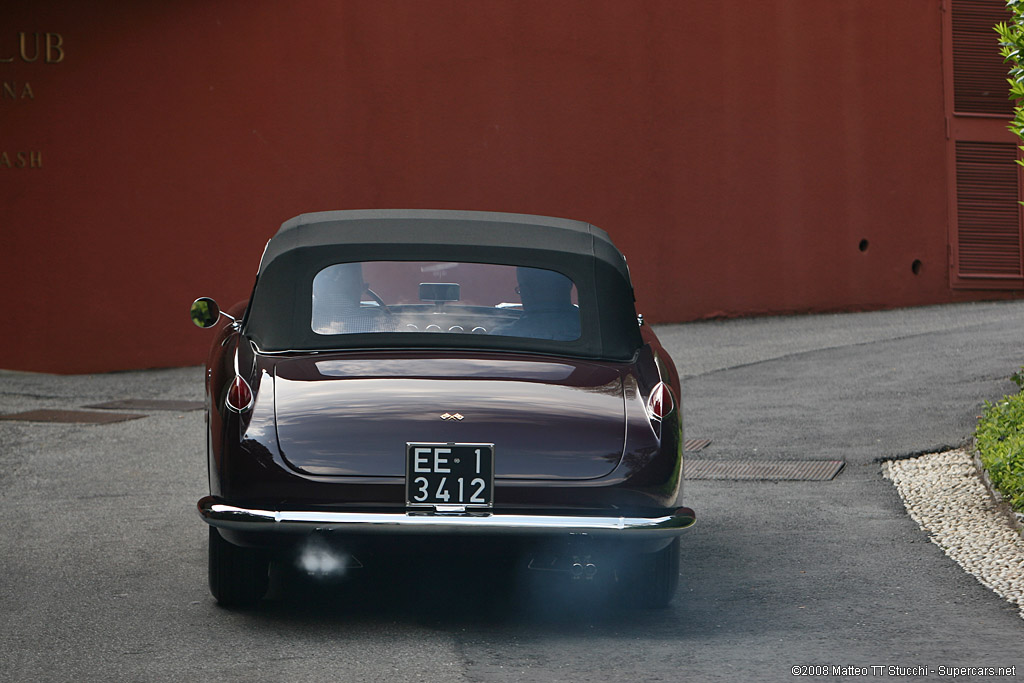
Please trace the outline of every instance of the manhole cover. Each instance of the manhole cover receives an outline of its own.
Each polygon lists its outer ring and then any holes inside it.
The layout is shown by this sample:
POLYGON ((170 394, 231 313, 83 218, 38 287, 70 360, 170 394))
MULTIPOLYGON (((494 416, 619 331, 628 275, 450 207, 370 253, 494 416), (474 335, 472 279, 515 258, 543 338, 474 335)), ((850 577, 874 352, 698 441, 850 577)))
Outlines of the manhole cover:
POLYGON ((829 460, 813 461, 725 461, 694 459, 686 459, 684 472, 686 479, 721 480, 828 481, 834 478, 842 469, 846 462, 829 460))
POLYGON ((136 410, 145 411, 149 410, 168 411, 186 411, 201 410, 204 406, 203 402, 199 401, 149 399, 127 399, 84 406, 85 408, 107 410, 136 410))
POLYGON ((107 412, 100 412, 73 410, 62 410, 43 409, 11 414, 0 415, 0 420, 54 423, 102 424, 131 420, 145 417, 145 415, 107 412))

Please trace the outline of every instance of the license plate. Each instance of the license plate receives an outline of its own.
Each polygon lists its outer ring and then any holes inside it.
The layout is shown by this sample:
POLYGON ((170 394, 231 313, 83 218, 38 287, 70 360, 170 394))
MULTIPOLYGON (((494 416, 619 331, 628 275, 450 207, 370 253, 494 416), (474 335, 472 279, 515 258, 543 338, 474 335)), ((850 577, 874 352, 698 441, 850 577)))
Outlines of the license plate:
POLYGON ((490 507, 493 502, 493 444, 407 443, 407 503, 411 506, 447 506, 490 507))

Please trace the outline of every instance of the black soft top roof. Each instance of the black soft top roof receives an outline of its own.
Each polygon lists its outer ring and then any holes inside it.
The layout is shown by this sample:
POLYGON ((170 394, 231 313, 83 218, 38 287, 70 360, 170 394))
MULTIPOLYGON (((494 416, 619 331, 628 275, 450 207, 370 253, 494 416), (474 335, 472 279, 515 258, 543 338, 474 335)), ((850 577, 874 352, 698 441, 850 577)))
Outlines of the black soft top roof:
POLYGON ((446 245, 445 253, 452 254, 450 247, 461 247, 479 254, 479 250, 514 251, 530 250, 537 257, 588 255, 606 262, 629 280, 624 258, 605 231, 587 223, 573 220, 520 214, 468 211, 414 210, 349 210, 302 214, 285 222, 269 243, 261 264, 261 271, 281 254, 297 248, 344 246, 346 251, 353 254, 352 260, 371 260, 378 251, 385 250, 389 259, 395 259, 396 249, 407 250, 418 259, 424 249, 446 245))
POLYGON ((631 358, 641 343, 633 300, 633 293, 625 260, 605 231, 584 222, 531 215, 487 212, 425 210, 358 210, 306 213, 286 221, 267 245, 245 322, 246 332, 263 352, 354 348, 435 346, 506 349, 560 353, 588 357, 624 360, 631 358), (475 335, 437 335, 430 333, 319 335, 311 330, 312 278, 322 269, 334 263, 377 260, 455 261, 493 263, 552 269, 568 275, 577 285, 583 330, 580 340, 569 342, 475 335))

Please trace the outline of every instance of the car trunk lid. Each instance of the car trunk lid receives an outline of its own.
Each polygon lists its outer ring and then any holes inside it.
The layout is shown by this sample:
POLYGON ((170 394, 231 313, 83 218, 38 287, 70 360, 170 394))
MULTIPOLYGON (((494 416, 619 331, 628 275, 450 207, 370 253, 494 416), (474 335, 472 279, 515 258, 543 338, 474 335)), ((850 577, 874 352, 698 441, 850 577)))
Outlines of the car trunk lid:
POLYGON ((614 470, 622 456, 625 432, 622 372, 616 367, 584 361, 527 357, 411 357, 391 360, 377 357, 320 356, 282 361, 276 365, 274 384, 277 434, 282 455, 293 467, 311 474, 333 476, 404 476, 407 443, 494 443, 496 479, 577 480, 599 478, 614 470))

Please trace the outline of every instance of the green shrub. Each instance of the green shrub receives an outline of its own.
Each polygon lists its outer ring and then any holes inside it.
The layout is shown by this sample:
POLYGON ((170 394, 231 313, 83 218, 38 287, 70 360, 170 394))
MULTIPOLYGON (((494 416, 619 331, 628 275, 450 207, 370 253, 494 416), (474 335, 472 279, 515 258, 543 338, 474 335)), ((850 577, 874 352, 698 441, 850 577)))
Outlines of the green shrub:
MULTIPOLYGON (((993 484, 1005 497, 1016 512, 1024 513, 1024 366, 1010 377, 1022 391, 1018 394, 1005 397, 994 405, 986 401, 984 414, 980 420, 975 435, 982 462, 993 484)), ((1005 0, 1011 21, 1001 22, 994 27, 999 37, 1000 53, 1008 67, 1009 96, 1015 103, 1015 117, 1008 127, 1019 139, 1024 140, 1024 0, 1005 0)))
POLYGON ((981 460, 993 484, 1003 495, 1015 511, 1024 513, 1024 392, 1005 397, 994 404, 986 402, 984 413, 979 421, 975 436, 981 460))
POLYGON ((1024 141, 1024 107, 1021 103, 1024 98, 1024 0, 1007 0, 1006 7, 1012 18, 1006 22, 999 22, 994 28, 999 37, 1000 53, 1008 67, 1009 98, 1015 102, 1014 117, 1008 128, 1016 135, 1024 141))

